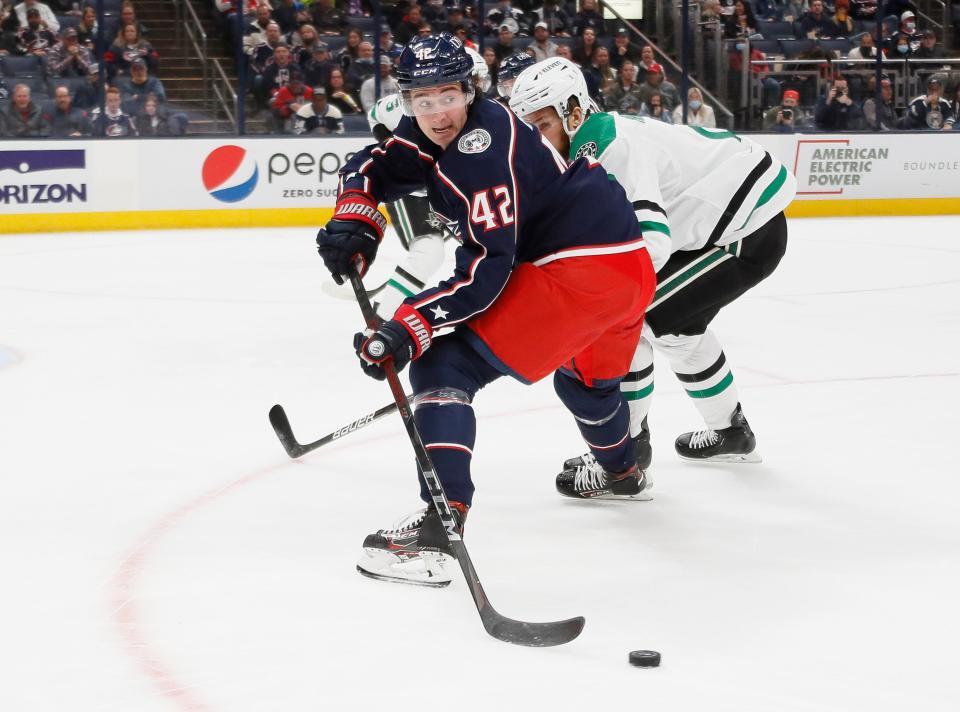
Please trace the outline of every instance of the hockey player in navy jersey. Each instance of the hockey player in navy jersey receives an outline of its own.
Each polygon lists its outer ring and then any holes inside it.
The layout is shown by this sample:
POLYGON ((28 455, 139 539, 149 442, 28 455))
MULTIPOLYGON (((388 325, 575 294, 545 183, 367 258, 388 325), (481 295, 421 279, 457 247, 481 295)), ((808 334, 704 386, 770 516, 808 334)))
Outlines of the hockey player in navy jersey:
MULTIPOLYGON (((654 292, 656 278, 634 213, 622 189, 590 158, 568 167, 548 142, 499 103, 477 96, 471 76, 472 62, 458 39, 445 34, 412 40, 399 59, 398 78, 405 115, 389 140, 356 153, 342 170, 335 216, 317 236, 318 249, 335 281, 342 282, 355 264, 362 274, 374 259, 386 224, 377 205, 426 186, 431 205, 459 239, 454 276, 405 300, 394 315, 374 332, 354 337, 364 373, 383 379, 382 363, 391 358, 398 371, 410 363, 417 425, 461 527, 475 491, 470 471, 476 424, 471 402, 479 389, 505 374, 530 384, 554 372, 554 386, 602 468, 596 475, 604 489, 641 498, 647 483, 629 436, 629 412, 619 388, 639 339, 645 309, 654 292), (440 336, 436 330, 454 327, 440 336)), ((444 567, 450 552, 436 510, 430 505, 395 527, 367 536, 358 569, 371 577, 442 586, 451 580, 444 567)), ((431 503, 421 477, 421 498, 431 503)))

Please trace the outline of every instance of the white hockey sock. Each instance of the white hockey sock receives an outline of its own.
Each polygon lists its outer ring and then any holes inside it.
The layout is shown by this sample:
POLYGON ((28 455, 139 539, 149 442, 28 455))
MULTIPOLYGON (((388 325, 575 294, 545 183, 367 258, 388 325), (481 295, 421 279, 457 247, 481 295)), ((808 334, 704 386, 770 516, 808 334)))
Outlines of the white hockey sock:
POLYGON ((702 416, 707 427, 714 430, 730 427, 731 419, 739 399, 738 392, 721 346, 714 333, 708 330, 703 335, 665 335, 654 340, 654 345, 666 355, 673 370, 702 416))
POLYGON ((641 424, 649 412, 654 388, 653 375, 653 350, 649 341, 644 336, 639 343, 630 365, 630 370, 621 383, 621 391, 629 406, 630 418, 630 436, 634 438, 641 433, 641 424))
POLYGON ((442 264, 445 254, 443 238, 439 235, 417 238, 410 246, 407 256, 394 270, 376 297, 378 315, 386 319, 390 319, 403 300, 422 291, 432 276, 442 264))

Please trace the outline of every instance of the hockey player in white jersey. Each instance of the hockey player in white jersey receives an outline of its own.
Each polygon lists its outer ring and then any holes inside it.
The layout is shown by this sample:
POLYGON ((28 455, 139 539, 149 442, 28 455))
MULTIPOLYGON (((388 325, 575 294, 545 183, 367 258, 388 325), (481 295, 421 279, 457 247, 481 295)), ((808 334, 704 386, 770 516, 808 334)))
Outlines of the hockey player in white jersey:
MULTIPOLYGON (((631 409, 631 434, 637 445, 639 463, 649 464, 651 457, 647 420, 653 389, 653 346, 663 353, 704 419, 707 428, 679 435, 674 446, 684 459, 759 462, 755 437, 742 412, 732 374, 717 336, 707 327, 720 309, 771 274, 785 253, 787 230, 783 211, 796 195, 795 176, 756 143, 727 131, 681 126, 591 110, 587 88, 579 68, 563 58, 552 58, 524 70, 514 84, 510 107, 523 119, 536 127, 570 161, 585 156, 594 157, 624 188, 635 209, 658 277, 658 290, 647 313, 645 330, 627 377, 621 385, 631 409)), ((592 459, 587 455, 567 461, 558 479, 577 477, 586 482, 592 459)))
MULTIPOLYGON (((444 240, 453 235, 431 209, 425 192, 419 191, 386 205, 392 223, 407 254, 383 283, 367 292, 378 315, 389 320, 404 299, 422 291, 443 263, 445 255, 444 240)), ((375 139, 381 143, 390 137, 404 115, 399 94, 392 94, 377 101, 367 114, 368 122, 375 139)), ((479 91, 486 93, 491 83, 488 67, 480 55, 466 47, 474 63, 474 77, 479 91)), ((351 286, 324 283, 324 291, 341 298, 353 299, 351 286)))

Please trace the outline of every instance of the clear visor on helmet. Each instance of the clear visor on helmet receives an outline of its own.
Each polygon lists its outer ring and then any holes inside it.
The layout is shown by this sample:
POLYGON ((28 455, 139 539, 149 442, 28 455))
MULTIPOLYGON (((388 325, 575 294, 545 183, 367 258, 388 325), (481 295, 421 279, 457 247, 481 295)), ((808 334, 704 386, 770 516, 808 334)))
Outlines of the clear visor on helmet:
POLYGON ((427 116, 466 107, 473 99, 473 91, 466 92, 460 82, 433 87, 404 90, 400 93, 403 112, 408 117, 427 116))
POLYGON ((497 89, 500 96, 509 99, 511 96, 513 87, 517 77, 512 77, 499 82, 497 89))

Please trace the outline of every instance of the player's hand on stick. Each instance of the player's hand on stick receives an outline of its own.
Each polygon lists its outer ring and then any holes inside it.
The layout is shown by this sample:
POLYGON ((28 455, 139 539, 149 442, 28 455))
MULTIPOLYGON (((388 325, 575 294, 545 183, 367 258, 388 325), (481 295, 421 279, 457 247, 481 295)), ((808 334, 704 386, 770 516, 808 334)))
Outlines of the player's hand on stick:
POLYGON ((336 283, 343 284, 351 265, 355 265, 362 278, 375 257, 386 226, 386 221, 377 208, 377 203, 369 194, 355 190, 346 190, 338 199, 333 218, 319 231, 316 239, 319 253, 336 283))
POLYGON ((365 374, 377 380, 384 380, 386 376, 382 363, 391 358, 398 373, 412 360, 417 359, 431 344, 430 327, 415 309, 403 304, 397 311, 393 319, 383 323, 376 331, 359 333, 354 335, 354 348, 361 362, 361 366, 365 374))

